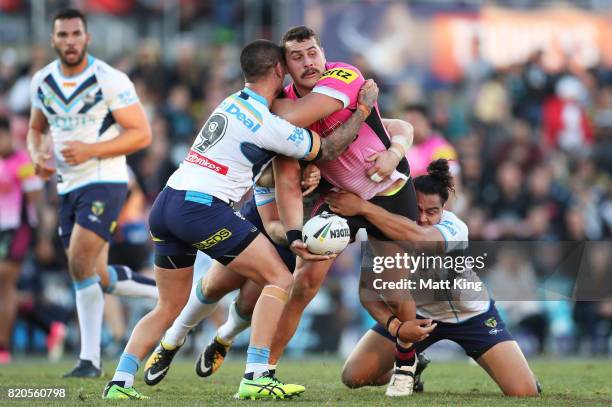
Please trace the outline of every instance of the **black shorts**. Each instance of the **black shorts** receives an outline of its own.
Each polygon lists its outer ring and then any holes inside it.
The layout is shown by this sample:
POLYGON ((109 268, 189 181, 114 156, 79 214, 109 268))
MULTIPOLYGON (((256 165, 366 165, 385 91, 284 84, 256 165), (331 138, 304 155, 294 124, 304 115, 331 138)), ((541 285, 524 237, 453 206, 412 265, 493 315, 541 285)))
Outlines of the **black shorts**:
MULTIPOLYGON (((415 343, 417 353, 422 352, 430 346, 439 341, 445 339, 450 340, 460 345, 464 350, 468 356, 477 359, 496 344, 507 341, 515 340, 506 327, 495 306, 492 300, 489 309, 485 312, 459 323, 451 323, 434 321, 437 325, 436 327, 425 340, 415 343)), ((377 324, 370 329, 395 343, 396 339, 381 324, 377 324)), ((418 320, 423 318, 417 315, 418 320)))
POLYGON ((10 261, 20 263, 23 261, 29 249, 32 238, 32 231, 28 225, 22 225, 16 229, 0 230, 0 261, 10 261))
MULTIPOLYGON (((368 201, 381 207, 394 214, 404 216, 414 221, 417 221, 418 212, 416 200, 416 194, 412 178, 409 178, 401 190, 390 196, 376 196, 368 201)), ((352 216, 346 217, 351 233, 352 241, 360 228, 366 228, 368 235, 382 241, 389 241, 391 240, 380 230, 362 216, 352 216)), ((312 217, 325 212, 332 212, 329 207, 324 201, 325 195, 323 194, 318 202, 313 209, 312 217)))
POLYGON ((75 222, 84 228, 92 231, 101 237, 106 241, 110 240, 111 236, 117 225, 116 221, 127 195, 127 183, 92 183, 60 196, 59 221, 59 232, 64 248, 68 248, 72 232, 75 222))
POLYGON ((154 203, 149 216, 149 226, 154 243, 156 256, 192 256, 195 263, 195 253, 199 250, 226 266, 245 249, 260 233, 258 229, 225 202, 211 195, 196 191, 175 190, 166 186, 157 197, 154 203))

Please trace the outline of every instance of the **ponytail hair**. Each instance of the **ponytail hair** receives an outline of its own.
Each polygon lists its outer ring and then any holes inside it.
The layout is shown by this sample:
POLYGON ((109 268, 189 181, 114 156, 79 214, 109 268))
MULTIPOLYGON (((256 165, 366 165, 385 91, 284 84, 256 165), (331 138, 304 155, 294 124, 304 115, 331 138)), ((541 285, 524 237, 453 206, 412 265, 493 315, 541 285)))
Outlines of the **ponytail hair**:
POLYGON ((445 204, 449 197, 449 193, 454 191, 453 177, 450 172, 448 161, 445 159, 437 159, 429 164, 427 168, 427 175, 424 175, 414 178, 414 184, 416 191, 429 195, 435 194, 439 196, 443 205, 445 204))

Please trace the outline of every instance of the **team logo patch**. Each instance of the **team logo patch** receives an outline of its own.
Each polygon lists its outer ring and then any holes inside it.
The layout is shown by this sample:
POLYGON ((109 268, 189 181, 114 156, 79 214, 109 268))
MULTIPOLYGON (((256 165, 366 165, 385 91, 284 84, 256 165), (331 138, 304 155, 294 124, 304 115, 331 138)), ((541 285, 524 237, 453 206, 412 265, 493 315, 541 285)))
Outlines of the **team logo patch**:
POLYGON ((92 204, 91 208, 91 212, 96 216, 100 216, 104 213, 105 207, 105 203, 101 201, 94 201, 92 204))
POLYGON ((198 243, 192 245, 199 250, 204 250, 208 249, 225 240, 232 236, 231 232, 225 228, 223 228, 211 236, 204 240, 198 243))
POLYGON ((496 328, 497 326, 497 322, 495 318, 496 317, 489 317, 484 323, 485 326, 492 328, 496 328))
POLYGON ((345 83, 346 84, 350 84, 360 76, 354 71, 350 69, 344 68, 335 68, 324 72, 320 79, 328 78, 332 78, 337 79, 345 83))

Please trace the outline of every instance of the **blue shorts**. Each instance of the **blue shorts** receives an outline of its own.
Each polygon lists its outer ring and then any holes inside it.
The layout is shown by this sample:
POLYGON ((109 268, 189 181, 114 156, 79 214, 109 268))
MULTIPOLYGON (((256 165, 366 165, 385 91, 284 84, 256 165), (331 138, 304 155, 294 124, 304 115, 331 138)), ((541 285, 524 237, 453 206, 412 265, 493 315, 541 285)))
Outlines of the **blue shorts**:
POLYGON ((272 241, 266 232, 256 206, 255 199, 253 198, 245 203, 242 207, 240 211, 244 217, 259 229, 270 241, 274 246, 279 255, 290 272, 293 273, 296 265, 296 255, 286 246, 278 245, 272 241))
MULTIPOLYGON (((444 339, 450 340, 460 345, 464 350, 468 356, 477 359, 496 344, 507 341, 513 341, 514 339, 506 327, 495 306, 492 300, 489 309, 485 312, 460 323, 451 323, 434 321, 438 325, 425 340, 415 343, 417 354, 423 351, 433 344, 444 339)), ((382 325, 377 324, 370 329, 376 332, 395 343, 395 337, 390 334, 382 325)), ((425 319, 421 317, 417 315, 417 319, 425 319)))
POLYGON ((69 247, 71 235, 75 222, 82 227, 94 232, 108 242, 117 224, 116 221, 126 198, 128 189, 127 184, 121 183, 96 183, 81 187, 59 197, 59 234, 65 249, 69 247))
POLYGON ((226 266, 249 245, 259 235, 259 230, 238 212, 225 202, 213 196, 201 192, 176 190, 166 186, 156 199, 152 207, 149 217, 149 226, 154 243, 156 256, 192 256, 195 263, 195 255, 198 249, 226 266))

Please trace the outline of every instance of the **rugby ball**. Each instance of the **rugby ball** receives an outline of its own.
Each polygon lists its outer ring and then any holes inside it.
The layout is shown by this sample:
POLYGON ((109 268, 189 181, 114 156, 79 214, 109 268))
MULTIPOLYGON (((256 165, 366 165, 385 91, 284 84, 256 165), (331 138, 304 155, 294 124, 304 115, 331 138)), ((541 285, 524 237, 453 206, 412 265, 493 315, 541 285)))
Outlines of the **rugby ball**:
POLYGON ((350 238, 350 229, 345 218, 330 213, 325 212, 314 217, 307 221, 302 230, 302 239, 311 253, 323 255, 326 254, 336 254, 342 252, 349 242, 350 238))

